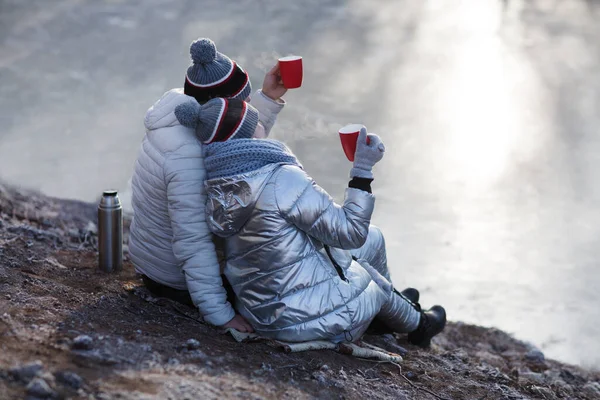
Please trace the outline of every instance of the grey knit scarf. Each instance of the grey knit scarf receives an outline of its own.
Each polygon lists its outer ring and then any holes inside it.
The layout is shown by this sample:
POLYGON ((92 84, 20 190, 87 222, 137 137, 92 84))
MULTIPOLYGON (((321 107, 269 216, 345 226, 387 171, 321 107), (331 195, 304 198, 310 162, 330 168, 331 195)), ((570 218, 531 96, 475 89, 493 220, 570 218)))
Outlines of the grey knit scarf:
POLYGON ((204 161, 207 172, 207 179, 211 179, 229 177, 245 173, 256 170, 270 164, 278 163, 282 164, 295 165, 302 168, 302 166, 292 152, 281 142, 275 140, 265 139, 236 139, 223 142, 216 142, 205 146, 204 161))

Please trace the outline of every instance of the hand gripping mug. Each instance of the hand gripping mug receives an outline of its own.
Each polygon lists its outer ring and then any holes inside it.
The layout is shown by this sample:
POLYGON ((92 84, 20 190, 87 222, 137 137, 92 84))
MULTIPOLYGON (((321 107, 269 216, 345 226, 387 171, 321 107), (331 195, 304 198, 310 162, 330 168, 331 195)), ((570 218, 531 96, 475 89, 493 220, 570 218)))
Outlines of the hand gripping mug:
MULTIPOLYGON (((339 130, 339 134, 343 150, 345 154, 349 161, 353 162, 357 146, 357 142, 360 132, 364 125, 360 124, 350 124, 345 126, 339 130)), ((367 144, 369 144, 369 138, 367 138, 367 144)))

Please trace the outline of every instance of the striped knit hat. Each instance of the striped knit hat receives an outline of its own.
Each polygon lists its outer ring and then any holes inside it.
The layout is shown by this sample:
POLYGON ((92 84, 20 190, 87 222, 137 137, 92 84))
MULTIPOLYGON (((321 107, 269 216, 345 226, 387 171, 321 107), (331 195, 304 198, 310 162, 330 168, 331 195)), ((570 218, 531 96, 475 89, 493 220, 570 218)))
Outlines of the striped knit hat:
POLYGON ((191 101, 178 105, 175 109, 174 113, 181 125, 195 129, 197 137, 205 144, 216 142, 222 142, 232 138, 244 138, 249 139, 253 137, 256 128, 259 120, 257 110, 243 100, 237 99, 214 98, 202 105, 195 101, 191 101))
POLYGON ((251 93, 251 84, 247 73, 235 62, 222 53, 218 52, 214 42, 207 38, 200 38, 193 42, 190 47, 190 54, 193 63, 187 70, 184 88, 184 93, 195 98, 201 105, 214 97, 233 98, 238 98, 244 101, 251 93))

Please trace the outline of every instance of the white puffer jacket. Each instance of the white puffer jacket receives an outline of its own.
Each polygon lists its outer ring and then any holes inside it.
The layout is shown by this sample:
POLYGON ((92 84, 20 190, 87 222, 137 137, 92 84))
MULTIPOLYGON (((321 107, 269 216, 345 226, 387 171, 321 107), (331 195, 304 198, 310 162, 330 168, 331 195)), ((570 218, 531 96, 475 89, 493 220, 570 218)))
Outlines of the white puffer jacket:
MULTIPOLYGON (((130 230, 129 251, 136 270, 155 281, 177 289, 189 290, 193 302, 199 309, 205 321, 216 326, 225 324, 235 316, 234 310, 226 298, 226 292, 223 287, 215 249, 205 218, 206 197, 204 183, 206 176, 202 154, 202 145, 196 137, 194 130, 180 125, 173 112, 176 106, 191 99, 180 89, 174 89, 165 93, 147 112, 145 118, 146 132, 135 165, 132 180, 132 203, 134 215, 130 230)), ((285 103, 271 101, 259 90, 252 98, 251 104, 259 111, 259 118, 268 134, 285 103)))

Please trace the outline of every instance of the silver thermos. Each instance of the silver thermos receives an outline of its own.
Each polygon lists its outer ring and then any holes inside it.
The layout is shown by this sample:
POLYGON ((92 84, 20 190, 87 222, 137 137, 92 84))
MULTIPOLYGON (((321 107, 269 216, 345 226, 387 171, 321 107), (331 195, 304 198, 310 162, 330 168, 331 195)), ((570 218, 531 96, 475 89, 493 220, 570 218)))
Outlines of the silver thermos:
POLYGON ((116 190, 108 190, 104 191, 98 207, 98 238, 99 266, 102 271, 109 272, 116 272, 122 270, 123 258, 123 230, 122 207, 116 190))

